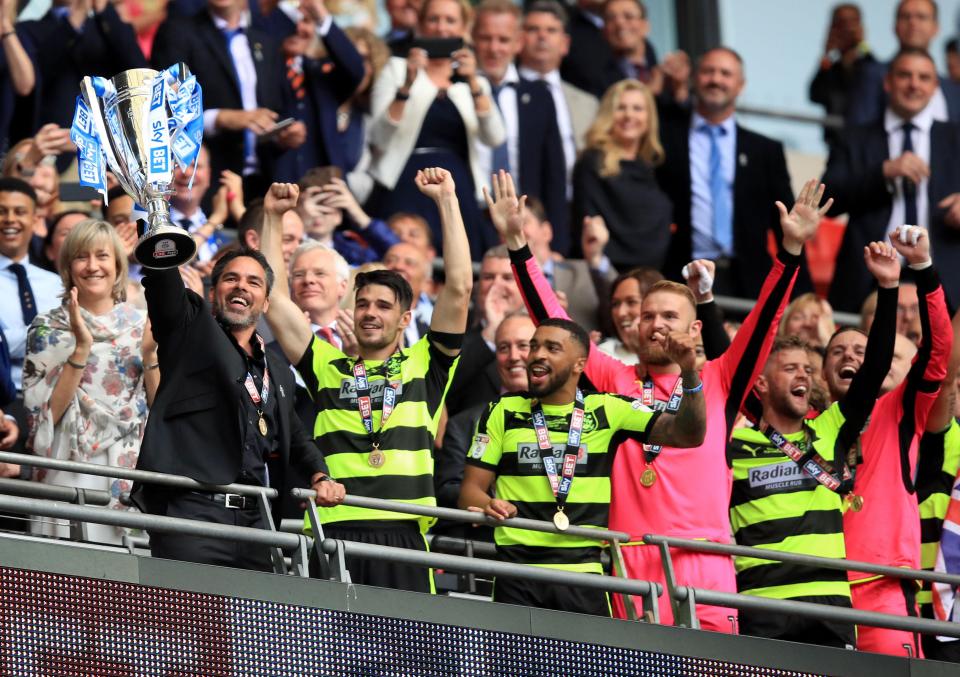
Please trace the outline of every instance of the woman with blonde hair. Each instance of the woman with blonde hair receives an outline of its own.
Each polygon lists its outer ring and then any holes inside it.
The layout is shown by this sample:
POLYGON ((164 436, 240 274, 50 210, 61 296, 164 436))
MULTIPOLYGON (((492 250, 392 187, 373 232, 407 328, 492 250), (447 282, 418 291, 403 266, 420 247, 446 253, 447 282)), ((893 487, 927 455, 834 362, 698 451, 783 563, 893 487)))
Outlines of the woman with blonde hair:
POLYGON ((809 292, 796 297, 785 309, 778 332, 779 336, 797 336, 804 340, 811 348, 823 350, 836 329, 832 309, 827 301, 818 297, 815 293, 809 292))
POLYGON ((664 153, 659 138, 659 124, 653 96, 647 86, 636 80, 629 79, 618 82, 609 88, 602 99, 595 121, 587 133, 587 146, 573 169, 573 202, 574 224, 582 224, 585 217, 602 216, 610 233, 610 241, 605 252, 616 269, 624 270, 641 265, 661 269, 669 245, 672 208, 669 198, 661 191, 654 178, 654 168, 664 160, 664 153))
MULTIPOLYGON (((59 256, 59 268, 65 289, 61 306, 35 318, 28 332, 23 377, 24 398, 30 421, 30 443, 36 455, 128 468, 135 467, 148 409, 160 381, 155 343, 150 333, 145 313, 126 302, 127 258, 123 244, 112 225, 102 221, 88 220, 76 225, 64 241, 59 256)), ((129 481, 61 471, 39 471, 34 475, 38 482, 109 491, 112 495, 110 508, 125 509, 118 501, 120 494, 130 490, 129 481)), ((88 524, 88 536, 97 542, 120 543, 123 531, 112 526, 88 524)), ((31 528, 34 533, 63 537, 69 534, 69 527, 38 519, 31 528)))

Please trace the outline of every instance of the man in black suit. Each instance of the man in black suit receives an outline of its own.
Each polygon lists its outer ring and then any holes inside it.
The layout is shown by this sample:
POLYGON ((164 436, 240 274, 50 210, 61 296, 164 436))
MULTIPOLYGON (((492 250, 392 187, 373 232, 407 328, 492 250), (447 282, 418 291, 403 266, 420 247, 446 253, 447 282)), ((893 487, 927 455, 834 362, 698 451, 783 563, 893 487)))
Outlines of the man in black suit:
MULTIPOLYGON (((285 364, 264 350, 263 342, 255 331, 257 321, 266 308, 274 273, 258 251, 239 249, 222 256, 212 272, 213 309, 195 293, 186 290, 177 270, 145 270, 143 281, 152 329, 157 341, 161 381, 142 442, 137 469, 184 475, 208 484, 241 483, 287 490, 285 481, 288 465, 298 465, 309 477, 319 505, 336 505, 343 499, 345 488, 329 478, 323 457, 293 411, 294 380, 285 364)), ((231 494, 165 489, 148 484, 135 487, 134 497, 147 513, 202 520, 227 525, 264 528, 264 522, 255 500, 231 494)), ((151 552, 157 557, 262 570, 270 570, 268 548, 223 540, 151 532, 151 552)))
POLYGON ((303 0, 293 18, 297 19, 293 34, 286 36, 282 43, 287 83, 295 117, 306 125, 307 139, 299 148, 288 150, 278 159, 273 180, 281 182, 296 182, 311 168, 330 165, 341 167, 345 172, 349 169, 343 141, 337 122, 339 106, 352 96, 365 77, 364 59, 346 34, 337 26, 322 0, 303 0), (309 55, 317 40, 321 43, 326 53, 323 59, 313 59, 309 55))
MULTIPOLYGON (((673 203, 676 229, 671 242, 664 274, 678 280, 682 267, 692 259, 716 260, 717 270, 714 289, 716 293, 756 299, 762 285, 769 256, 767 249, 768 232, 779 234, 779 220, 775 202, 780 201, 789 208, 792 204, 791 186, 782 144, 739 126, 734 117, 736 101, 745 84, 742 60, 736 52, 726 47, 716 47, 702 56, 695 73, 695 101, 693 110, 664 104, 661 108, 661 136, 666 160, 657 170, 658 181, 673 203)), ((806 278, 798 287, 810 289, 809 275, 801 268, 801 275, 806 278)))
POLYGON ((860 267, 843 265, 860 254, 869 241, 886 239, 888 233, 903 224, 918 225, 928 229, 931 247, 946 264, 938 267, 947 296, 954 305, 960 300, 960 199, 960 125, 934 120, 929 103, 937 87, 935 63, 926 51, 905 48, 892 61, 885 85, 889 103, 882 121, 848 130, 831 153, 824 178, 835 201, 831 213, 849 215, 829 296, 832 305, 839 310, 858 312, 873 283, 860 267))
POLYGON ((212 175, 218 177, 225 168, 245 177, 245 194, 262 194, 273 173, 277 156, 281 151, 298 147, 306 140, 306 126, 298 121, 275 133, 270 129, 292 109, 279 45, 270 35, 250 25, 250 14, 243 0, 208 0, 206 9, 191 17, 167 19, 157 31, 151 57, 155 68, 163 68, 180 61, 185 61, 203 88, 205 142, 210 151, 212 175))
POLYGON ((577 0, 576 6, 571 8, 568 29, 570 37, 570 51, 563 60, 560 70, 563 79, 601 99, 609 84, 622 78, 613 52, 604 35, 604 23, 603 16, 605 0, 577 0))
MULTIPOLYGON (((852 86, 845 115, 845 123, 848 127, 874 123, 882 120, 888 103, 885 82, 887 72, 891 62, 874 61, 864 64, 857 74, 857 78, 852 86)), ((901 50, 909 48, 928 51, 939 30, 937 3, 933 0, 900 0, 896 12, 894 30, 901 50)), ((947 77, 938 77, 939 82, 929 102, 934 120, 960 122, 960 83, 953 82, 947 77)))
POLYGON ((473 29, 473 38, 479 66, 493 88, 494 100, 503 115, 508 138, 500 147, 492 149, 477 142, 475 150, 488 175, 504 168, 518 178, 520 190, 530 196, 537 197, 544 206, 554 227, 553 249, 567 255, 570 246, 569 229, 569 207, 566 194, 565 158, 553 98, 544 82, 521 79, 513 62, 523 47, 520 9, 510 0, 485 0, 478 6, 473 29))
MULTIPOLYGON (((50 10, 39 20, 22 22, 19 26, 37 48, 37 66, 36 127, 49 123, 55 123, 61 127, 70 127, 79 90, 78 85, 82 77, 98 75, 109 78, 124 70, 146 66, 146 61, 136 39, 133 28, 121 19, 111 3, 106 0, 56 0, 50 10)), ((69 164, 72 155, 60 155, 62 161, 69 164)))

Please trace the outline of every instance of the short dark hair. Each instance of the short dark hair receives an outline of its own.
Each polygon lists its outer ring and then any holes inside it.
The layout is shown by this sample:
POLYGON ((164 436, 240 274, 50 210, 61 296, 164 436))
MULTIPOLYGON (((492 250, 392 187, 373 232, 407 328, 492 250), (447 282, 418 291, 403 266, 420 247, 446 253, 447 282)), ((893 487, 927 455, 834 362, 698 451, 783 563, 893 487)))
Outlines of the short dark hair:
POLYGON ((245 256, 254 259, 265 270, 266 284, 266 293, 268 297, 274 283, 274 272, 265 257, 261 252, 243 246, 229 251, 217 260, 211 273, 211 285, 216 288, 218 281, 227 265, 234 259, 245 256))
POLYGON ((954 53, 960 52, 960 41, 956 38, 951 38, 945 45, 945 53, 949 54, 954 53))
POLYGON ((413 292, 407 280, 398 273, 390 270, 373 270, 373 271, 357 273, 355 280, 355 295, 364 288, 371 285, 379 285, 384 286, 392 290, 402 312, 410 311, 413 301, 413 292))
POLYGON ((118 185, 110 189, 107 194, 107 199, 108 203, 113 200, 125 197, 129 197, 125 190, 122 186, 118 185))
POLYGON ((927 50, 917 47, 904 47, 899 50, 891 60, 888 69, 888 73, 892 72, 895 65, 901 58, 912 56, 924 58, 931 62, 936 70, 936 64, 933 58, 927 50))
POLYGON ((589 335, 585 329, 575 322, 569 319, 552 317, 544 320, 538 325, 541 327, 554 327, 562 329, 568 332, 573 340, 582 348, 584 356, 588 356, 590 348, 590 339, 589 335))
POLYGON ((540 223, 548 220, 546 210, 542 201, 535 196, 528 196, 525 202, 525 206, 540 223))
POLYGON ((28 182, 16 177, 0 177, 0 193, 4 192, 19 193, 26 195, 32 202, 35 208, 38 201, 37 195, 35 191, 28 182))
POLYGON ((827 341, 824 350, 827 351, 835 338, 843 333, 850 332, 854 332, 868 338, 868 334, 858 327, 851 325, 844 325, 837 328, 827 341))
POLYGON ((563 5, 555 0, 536 0, 528 6, 525 12, 525 17, 535 13, 543 13, 552 15, 559 20, 564 27, 565 31, 568 29, 569 20, 569 16, 567 11, 563 5))
POLYGON ((698 64, 709 53, 717 51, 724 52, 730 55, 735 59, 742 69, 744 65, 744 61, 741 55, 734 49, 725 45, 718 45, 705 50, 698 60, 698 64))
POLYGON ((308 188, 315 187, 321 187, 332 182, 332 178, 343 178, 343 170, 337 166, 330 165, 328 166, 320 166, 311 168, 299 179, 298 184, 301 192, 305 192, 308 188))
POLYGON ((239 222, 237 230, 237 239, 244 244, 246 243, 246 233, 251 230, 255 232, 258 237, 262 236, 265 212, 262 198, 256 198, 251 200, 239 222))

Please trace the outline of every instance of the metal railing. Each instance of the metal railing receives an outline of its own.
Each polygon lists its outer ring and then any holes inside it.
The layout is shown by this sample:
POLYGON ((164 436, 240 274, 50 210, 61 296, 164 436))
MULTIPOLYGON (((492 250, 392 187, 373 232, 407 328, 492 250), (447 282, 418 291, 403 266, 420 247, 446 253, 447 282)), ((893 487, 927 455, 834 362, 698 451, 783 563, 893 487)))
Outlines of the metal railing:
MULTIPOLYGON (((345 557, 381 560, 422 567, 494 576, 500 576, 603 590, 616 594, 641 596, 644 621, 659 622, 658 599, 663 592, 659 584, 616 576, 601 576, 432 552, 426 552, 325 538, 314 502, 309 499, 307 511, 315 537, 312 544, 306 535, 274 531, 272 519, 268 529, 238 527, 61 502, 82 497, 75 489, 56 487, 32 487, 54 500, 3 495, 4 490, 27 492, 23 482, 0 482, 0 511, 210 538, 223 538, 263 545, 283 558, 283 552, 291 552, 291 565, 296 575, 308 576, 309 549, 317 552, 322 577, 350 583, 345 557)), ((644 536, 644 543, 660 548, 667 592, 677 626, 699 628, 695 605, 702 604, 793 615, 810 618, 960 638, 960 624, 789 600, 780 600, 678 584, 673 568, 671 548, 776 562, 790 562, 823 568, 960 585, 960 576, 846 560, 835 559, 651 534, 644 536)), ((615 571, 622 575, 624 569, 619 543, 628 539, 628 533, 575 526, 561 532, 550 522, 515 518, 500 521, 478 512, 424 506, 357 496, 346 496, 344 505, 433 517, 464 523, 504 526, 593 539, 610 545, 615 571)), ((122 477, 188 489, 211 490, 210 486, 182 477, 0 452, 0 461, 58 468, 104 476, 122 477)), ((266 504, 266 492, 245 485, 220 485, 219 489, 234 488, 259 495, 266 504)), ((311 489, 293 489, 292 494, 302 500, 316 497, 311 489)), ((86 491, 85 495, 99 501, 106 497, 86 491)), ((632 600, 626 599, 628 609, 634 608, 632 600)))
MULTIPOLYGON (((726 312, 732 312, 746 316, 756 305, 756 301, 752 300, 729 296, 715 295, 714 299, 718 306, 726 312)), ((833 317, 837 326, 859 326, 861 321, 859 314, 833 310, 833 317)))

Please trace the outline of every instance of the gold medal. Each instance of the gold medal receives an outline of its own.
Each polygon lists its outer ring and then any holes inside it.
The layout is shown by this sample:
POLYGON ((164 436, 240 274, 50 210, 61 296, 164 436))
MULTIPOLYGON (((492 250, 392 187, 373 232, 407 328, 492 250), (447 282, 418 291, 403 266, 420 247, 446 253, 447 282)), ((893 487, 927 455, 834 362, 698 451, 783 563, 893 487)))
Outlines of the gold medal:
POLYGON ((567 530, 570 525, 569 519, 563 511, 562 509, 558 509, 553 517, 553 521, 555 525, 558 530, 563 531, 567 530))
POLYGON ((261 435, 265 437, 267 436, 268 430, 267 424, 265 418, 260 414, 258 422, 258 428, 261 435))
POLYGON ((378 468, 382 467, 385 462, 385 455, 379 448, 375 446, 368 456, 368 463, 371 467, 378 468))
POLYGON ((657 475, 655 470, 651 467, 647 467, 641 475, 640 482, 644 488, 648 488, 652 487, 655 483, 657 479, 657 475))
POLYGON ((863 509, 864 505, 864 500, 863 496, 859 495, 852 495, 850 501, 850 505, 851 509, 855 512, 859 512, 863 509))

